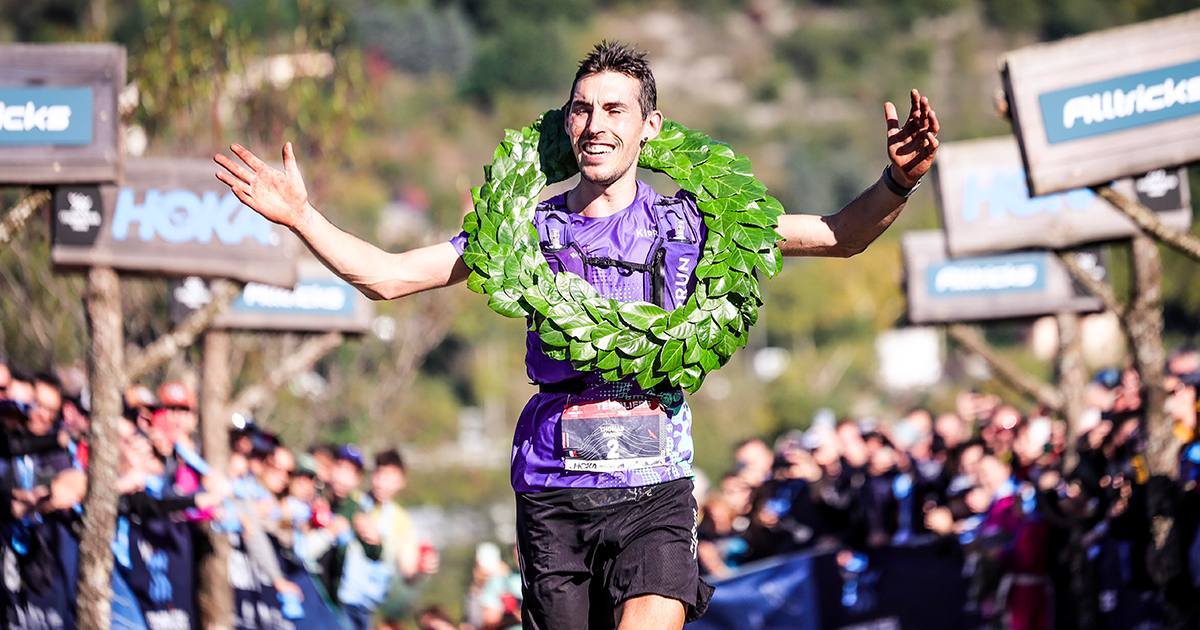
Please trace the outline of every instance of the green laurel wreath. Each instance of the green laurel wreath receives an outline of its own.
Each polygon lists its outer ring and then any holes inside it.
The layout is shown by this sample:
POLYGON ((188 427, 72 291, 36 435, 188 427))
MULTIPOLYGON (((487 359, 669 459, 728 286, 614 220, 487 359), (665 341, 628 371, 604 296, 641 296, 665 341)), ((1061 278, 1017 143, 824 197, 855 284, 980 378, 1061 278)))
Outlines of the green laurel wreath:
POLYGON ((593 286, 573 272, 552 273, 541 251, 533 216, 543 187, 574 176, 578 169, 565 128, 562 110, 549 110, 532 125, 518 131, 508 130, 494 154, 494 163, 485 168, 486 184, 472 190, 475 211, 467 214, 462 228, 470 235, 462 258, 472 271, 467 282, 472 291, 490 294, 489 307, 507 317, 527 317, 548 356, 558 360, 570 359, 576 370, 600 372, 605 380, 614 381, 634 376, 640 387, 647 390, 664 380, 694 393, 708 373, 723 366, 746 341, 762 303, 755 268, 772 278, 783 268, 776 227, 783 208, 752 175, 750 160, 704 134, 666 120, 658 138, 643 145, 638 165, 664 174, 695 195, 709 233, 695 270, 697 287, 684 305, 670 312, 646 301, 622 302, 600 296, 593 286))

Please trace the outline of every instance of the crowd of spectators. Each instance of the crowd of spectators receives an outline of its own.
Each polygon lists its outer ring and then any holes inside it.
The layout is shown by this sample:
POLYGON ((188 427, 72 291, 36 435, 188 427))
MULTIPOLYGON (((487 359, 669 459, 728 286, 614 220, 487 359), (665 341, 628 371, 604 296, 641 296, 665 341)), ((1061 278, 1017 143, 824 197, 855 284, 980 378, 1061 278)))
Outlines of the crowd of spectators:
MULTIPOLYGON (((305 566, 325 604, 336 611, 346 629, 359 630, 381 626, 398 628, 412 622, 418 583, 438 570, 438 552, 418 536, 411 518, 396 498, 406 485, 405 465, 397 450, 384 450, 367 459, 356 445, 317 445, 304 452, 288 448, 277 436, 249 422, 230 428, 228 467, 217 471, 200 454, 196 441, 199 422, 194 393, 181 382, 171 380, 154 391, 138 384, 127 389, 118 429, 120 456, 116 486, 119 492, 119 519, 187 521, 199 533, 205 528, 238 533, 242 550, 253 564, 252 574, 267 576, 286 613, 300 605, 304 593, 280 566, 289 561, 305 566)), ((30 571, 41 554, 17 543, 46 522, 61 521, 79 532, 81 508, 88 490, 89 420, 86 402, 65 392, 60 380, 51 372, 33 374, 19 367, 0 363, 0 495, 0 524, 19 549, 21 572, 30 571)), ((120 523, 114 553, 121 562, 120 537, 120 523)), ((211 552, 198 543, 198 553, 211 552)))
POLYGON ((1087 387, 1085 413, 1073 437, 1064 422, 1038 408, 1025 415, 996 396, 967 390, 957 397, 956 411, 936 415, 919 408, 892 422, 819 416, 808 430, 788 432, 770 446, 762 439, 750 439, 735 446, 735 466, 703 496, 698 551, 703 572, 717 579, 735 574, 743 565, 779 554, 803 550, 858 550, 897 545, 930 545, 963 558, 971 576, 968 604, 997 627, 1025 630, 1101 627, 1096 620, 1125 600, 1146 601, 1166 615, 1169 627, 1196 627, 1200 577, 1200 541, 1195 537, 1200 518, 1200 442, 1196 438, 1196 388, 1200 380, 1200 353, 1187 348, 1172 353, 1168 366, 1169 410, 1181 448, 1179 481, 1151 480, 1144 455, 1145 436, 1140 426, 1143 388, 1136 371, 1103 370, 1087 387), (1152 540, 1156 516, 1175 519, 1166 543, 1152 540))
MULTIPOLYGON (((1170 621, 1196 624, 1200 607, 1200 542, 1195 535, 1200 523, 1200 442, 1196 434, 1200 352, 1181 349, 1168 361, 1169 408, 1180 449, 1178 481, 1152 480, 1145 459, 1141 419, 1143 387, 1135 371, 1103 370, 1088 384, 1084 416, 1072 436, 1065 422, 1038 408, 1026 414, 994 395, 967 390, 958 396, 955 411, 936 415, 919 408, 892 422, 818 415, 808 430, 787 432, 770 445, 762 439, 748 439, 734 448, 735 467, 701 493, 697 552, 703 573, 713 579, 729 577, 760 559, 803 550, 868 550, 876 547, 926 545, 963 559, 970 573, 969 606, 998 627, 1020 630, 1090 628, 1127 593, 1151 593, 1170 621), (1155 516, 1170 516, 1175 526, 1163 530, 1155 516)), ((411 518, 395 498, 406 486, 405 464, 397 450, 384 450, 368 458, 354 445, 320 445, 297 452, 252 423, 230 428, 228 468, 217 472, 198 454, 196 401, 190 388, 175 380, 158 387, 130 386, 120 422, 119 509, 122 518, 168 518, 240 533, 245 553, 287 603, 303 596, 280 567, 281 556, 304 566, 347 628, 495 629, 520 627, 521 586, 516 561, 491 542, 479 546, 460 622, 436 606, 413 612, 418 583, 438 569, 438 553, 418 536, 411 518)), ((77 521, 87 488, 89 422, 86 401, 65 392, 57 376, 0 364, 0 517, 7 525, 52 518, 77 521)))

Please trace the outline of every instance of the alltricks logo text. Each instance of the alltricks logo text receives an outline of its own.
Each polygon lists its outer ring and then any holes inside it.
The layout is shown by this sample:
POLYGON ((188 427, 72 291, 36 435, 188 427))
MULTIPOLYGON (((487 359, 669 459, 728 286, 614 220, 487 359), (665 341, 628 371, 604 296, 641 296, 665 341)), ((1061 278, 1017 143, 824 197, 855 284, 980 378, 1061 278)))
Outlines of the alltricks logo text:
POLYGON ((91 87, 29 87, 25 88, 0 88, 0 145, 87 145, 93 141, 93 128, 92 113, 93 93, 91 87))
POLYGON ((1200 60, 1187 63, 1040 94, 1039 100, 1048 142, 1052 144, 1105 134, 1193 115, 1200 114, 1200 60))

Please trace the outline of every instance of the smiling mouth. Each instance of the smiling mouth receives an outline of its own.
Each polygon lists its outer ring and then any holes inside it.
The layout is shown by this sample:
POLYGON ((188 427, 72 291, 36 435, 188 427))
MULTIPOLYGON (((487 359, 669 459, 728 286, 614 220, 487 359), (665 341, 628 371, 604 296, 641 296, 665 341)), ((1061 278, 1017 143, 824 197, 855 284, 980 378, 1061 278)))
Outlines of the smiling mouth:
POLYGON ((583 145, 582 150, 585 155, 598 157, 610 154, 615 151, 615 147, 612 145, 596 143, 588 143, 583 145))

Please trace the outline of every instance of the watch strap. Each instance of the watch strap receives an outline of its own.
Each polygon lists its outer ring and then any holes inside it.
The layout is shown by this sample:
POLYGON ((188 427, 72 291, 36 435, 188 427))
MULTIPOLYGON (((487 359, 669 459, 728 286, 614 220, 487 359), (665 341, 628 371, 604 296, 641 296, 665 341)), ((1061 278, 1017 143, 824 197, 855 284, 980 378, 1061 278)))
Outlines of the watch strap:
POLYGON ((890 172, 890 168, 891 164, 887 164, 883 170, 882 179, 886 187, 892 192, 898 196, 907 198, 913 194, 921 184, 920 180, 911 188, 905 187, 895 181, 890 172))

